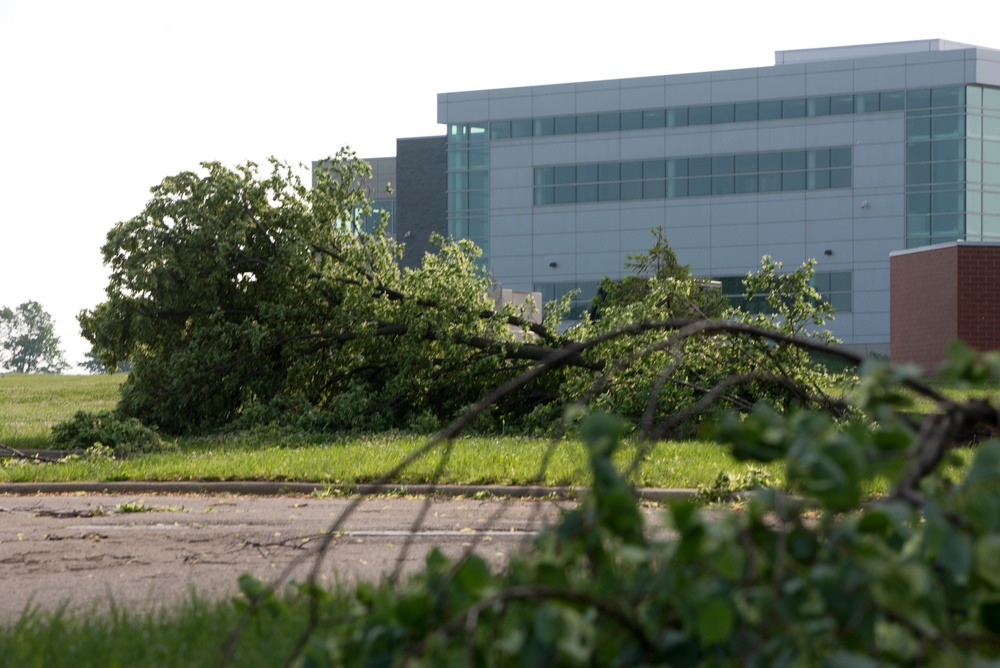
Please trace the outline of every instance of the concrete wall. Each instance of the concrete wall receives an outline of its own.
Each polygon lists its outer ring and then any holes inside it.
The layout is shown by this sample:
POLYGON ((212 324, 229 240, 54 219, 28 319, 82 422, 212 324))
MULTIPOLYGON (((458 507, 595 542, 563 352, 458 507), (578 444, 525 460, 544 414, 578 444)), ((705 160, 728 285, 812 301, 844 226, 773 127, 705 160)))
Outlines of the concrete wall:
POLYGON ((405 244, 402 265, 409 267, 419 266, 426 252, 433 249, 429 242, 430 235, 434 232, 447 237, 447 202, 446 141, 444 136, 431 137, 398 139, 396 155, 398 180, 395 186, 397 205, 396 239, 405 244))

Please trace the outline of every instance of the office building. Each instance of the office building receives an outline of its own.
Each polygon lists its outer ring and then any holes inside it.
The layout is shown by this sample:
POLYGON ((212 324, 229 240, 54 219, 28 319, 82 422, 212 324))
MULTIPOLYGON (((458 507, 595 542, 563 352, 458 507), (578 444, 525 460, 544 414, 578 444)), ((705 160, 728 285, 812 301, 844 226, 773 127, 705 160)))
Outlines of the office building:
POLYGON ((943 243, 1000 241, 1000 51, 942 40, 919 41, 777 52, 774 66, 746 69, 440 94, 437 119, 446 127, 445 138, 421 138, 403 168, 402 150, 397 159, 396 237, 420 243, 431 230, 472 239, 484 249, 484 264, 502 288, 540 291, 546 301, 578 288, 577 308, 584 308, 602 276, 620 277, 627 254, 645 251, 652 243, 651 228, 662 226, 678 257, 699 275, 720 281, 727 294, 739 293, 739 280, 768 254, 790 268, 816 258, 816 286, 837 310, 831 332, 854 347, 888 353, 890 334, 890 252, 943 243), (408 181, 444 183, 444 187, 413 194, 408 181), (421 161, 423 151, 437 160, 421 161))

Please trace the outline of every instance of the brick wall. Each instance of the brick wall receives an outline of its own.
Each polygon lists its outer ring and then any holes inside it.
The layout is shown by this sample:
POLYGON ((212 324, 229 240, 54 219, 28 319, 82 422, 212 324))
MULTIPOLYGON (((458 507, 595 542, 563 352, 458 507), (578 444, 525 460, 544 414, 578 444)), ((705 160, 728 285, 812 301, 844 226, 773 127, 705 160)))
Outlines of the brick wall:
POLYGON ((957 269, 958 246, 951 246, 895 255, 890 257, 890 358, 893 363, 914 363, 929 372, 934 370, 943 358, 944 346, 959 335, 957 297, 958 290, 957 269))
POLYGON ((890 356, 893 363, 916 363, 930 373, 943 361, 945 345, 957 338, 978 350, 1000 350, 1000 245, 959 243, 947 246, 894 255, 890 259, 890 356))

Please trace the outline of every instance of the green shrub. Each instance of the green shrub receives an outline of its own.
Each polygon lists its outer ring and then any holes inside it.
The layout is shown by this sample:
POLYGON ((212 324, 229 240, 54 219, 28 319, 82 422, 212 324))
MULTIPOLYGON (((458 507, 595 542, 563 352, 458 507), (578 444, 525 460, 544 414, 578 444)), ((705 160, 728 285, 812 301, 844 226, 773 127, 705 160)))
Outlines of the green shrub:
POLYGON ((113 411, 92 412, 78 411, 73 418, 55 425, 52 429, 53 442, 59 447, 67 449, 78 448, 88 449, 97 444, 112 448, 118 453, 127 455, 157 452, 175 448, 175 445, 162 439, 156 430, 145 426, 138 419, 123 417, 113 411))

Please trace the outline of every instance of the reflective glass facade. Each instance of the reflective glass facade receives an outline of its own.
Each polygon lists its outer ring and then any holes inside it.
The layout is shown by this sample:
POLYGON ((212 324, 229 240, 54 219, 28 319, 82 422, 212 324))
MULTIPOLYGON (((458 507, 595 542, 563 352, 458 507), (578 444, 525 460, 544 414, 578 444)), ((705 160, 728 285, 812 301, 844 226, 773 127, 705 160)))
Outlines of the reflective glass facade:
POLYGON ((479 263, 488 267, 489 251, 488 217, 489 213, 489 144, 486 124, 454 124, 449 126, 447 141, 447 213, 448 235, 456 239, 471 239, 483 252, 479 263))

